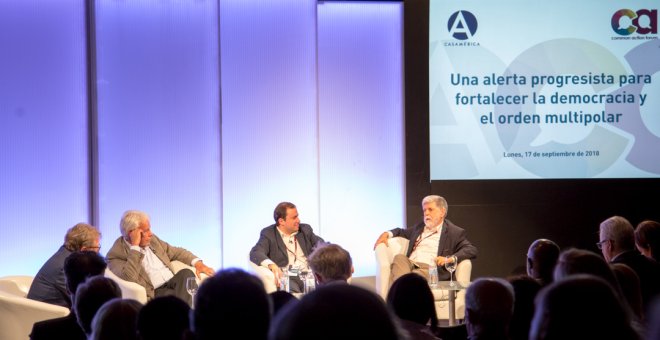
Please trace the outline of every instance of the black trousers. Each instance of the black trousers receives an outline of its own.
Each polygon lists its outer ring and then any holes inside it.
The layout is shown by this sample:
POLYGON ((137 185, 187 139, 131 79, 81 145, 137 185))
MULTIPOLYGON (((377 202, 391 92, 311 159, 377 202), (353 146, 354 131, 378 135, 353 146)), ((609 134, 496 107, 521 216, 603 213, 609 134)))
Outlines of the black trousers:
POLYGON ((194 277, 195 275, 191 270, 186 268, 181 270, 174 275, 174 277, 161 286, 155 289, 155 297, 171 295, 178 297, 184 301, 190 306, 192 306, 192 296, 188 292, 186 286, 186 279, 189 277, 194 277))

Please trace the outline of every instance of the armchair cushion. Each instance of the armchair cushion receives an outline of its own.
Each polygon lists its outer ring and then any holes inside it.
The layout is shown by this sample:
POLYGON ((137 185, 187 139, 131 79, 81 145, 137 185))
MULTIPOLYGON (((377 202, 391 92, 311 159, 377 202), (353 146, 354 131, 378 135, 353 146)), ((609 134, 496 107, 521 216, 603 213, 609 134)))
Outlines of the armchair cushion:
POLYGON ((68 315, 70 311, 65 307, 50 304, 25 298, 33 277, 27 276, 9 276, 0 278, 0 339, 27 339, 31 332, 33 324, 39 321, 62 317, 68 315))

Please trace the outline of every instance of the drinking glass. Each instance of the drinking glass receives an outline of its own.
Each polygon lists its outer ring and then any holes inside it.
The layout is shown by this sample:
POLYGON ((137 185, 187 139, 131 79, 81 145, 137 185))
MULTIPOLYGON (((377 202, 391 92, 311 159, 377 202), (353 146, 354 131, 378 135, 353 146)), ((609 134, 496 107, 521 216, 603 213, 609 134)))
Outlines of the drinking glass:
POLYGON ((193 308, 194 306, 194 301, 195 293, 196 295, 198 289, 198 285, 196 277, 188 277, 186 280, 186 288, 189 294, 191 295, 193 303, 193 308))
POLYGON ((446 270, 450 272, 450 285, 452 288, 455 284, 453 281, 453 273, 456 269, 457 263, 457 257, 455 256, 450 256, 445 263, 445 266, 446 270))
POLYGON ((279 290, 285 291, 288 292, 290 291, 289 286, 289 268, 287 267, 281 267, 280 269, 282 274, 279 278, 280 285, 279 286, 279 290))

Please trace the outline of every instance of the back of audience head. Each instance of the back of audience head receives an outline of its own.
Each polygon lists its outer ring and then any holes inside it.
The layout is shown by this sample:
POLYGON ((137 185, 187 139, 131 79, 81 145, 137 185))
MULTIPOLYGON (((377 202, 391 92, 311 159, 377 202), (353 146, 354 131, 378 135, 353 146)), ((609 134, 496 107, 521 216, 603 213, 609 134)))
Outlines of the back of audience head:
POLYGON ((157 297, 151 300, 140 309, 137 320, 137 327, 139 338, 143 340, 178 340, 182 339, 189 329, 189 315, 190 309, 189 305, 178 297, 170 295, 157 297))
POLYGON ((324 339, 360 338, 385 340, 392 339, 399 339, 403 334, 396 321, 396 317, 391 314, 380 297, 369 291, 362 288, 350 285, 325 285, 306 295, 297 303, 288 305, 277 315, 273 321, 268 338, 273 340, 324 339))
POLYGON ((634 234, 636 247, 645 256, 660 262, 660 223, 655 221, 645 220, 637 225, 634 234))
POLYGON ((415 273, 409 273, 402 276, 392 283, 386 298, 387 305, 399 318, 424 325, 430 324, 433 331, 437 328, 437 318, 434 297, 426 279, 415 273))
POLYGON ((607 219, 600 224, 599 233, 601 247, 603 255, 608 262, 621 253, 635 248, 634 234, 634 228, 628 220, 620 216, 614 216, 607 219))
POLYGON ((571 248, 561 252, 555 268, 554 277, 555 281, 560 280, 572 275, 581 274, 590 274, 601 278, 610 284, 618 295, 622 295, 620 287, 611 268, 604 259, 591 251, 575 248, 571 248))
POLYGON ((556 243, 548 239, 536 239, 530 246, 527 253, 527 274, 531 277, 538 280, 543 285, 547 285, 553 281, 553 270, 558 258, 560 252, 560 248, 556 243))
POLYGON ((93 317, 104 303, 114 298, 121 298, 121 291, 118 285, 111 279, 101 276, 95 276, 90 278, 85 282, 79 285, 75 294, 74 309, 78 323, 83 330, 87 335, 91 335, 91 325, 93 317))
POLYGON ((260 279, 240 269, 230 268, 218 272, 213 276, 203 281, 196 295, 191 326, 193 331, 198 339, 215 339, 226 335, 228 329, 240 330, 240 337, 248 339, 265 339, 267 335, 271 317, 271 307, 269 298, 260 279))
POLYGON ((269 298, 270 298, 273 310, 273 316, 277 314, 282 308, 290 303, 294 303, 299 300, 291 293, 286 291, 280 290, 279 291, 275 291, 269 294, 269 298))
POLYGON ((530 332, 529 340, 600 339, 639 339, 638 335, 632 328, 628 314, 611 286, 601 278, 586 274, 581 274, 562 279, 544 288, 539 294, 536 300, 536 308, 530 332))
POLYGON ((615 263, 610 265, 619 285, 627 303, 631 310, 638 320, 643 321, 644 317, 642 299, 640 281, 639 277, 634 270, 627 265, 620 263, 615 263))
POLYGON ((467 289, 465 299, 465 320, 470 338, 491 338, 491 339, 508 337, 508 329, 511 318, 513 314, 514 302, 514 292, 512 286, 505 280, 498 278, 479 278, 473 282, 467 289))
POLYGON ((64 242, 64 247, 71 252, 88 250, 98 252, 100 249, 100 240, 101 234, 97 228, 87 223, 78 223, 69 229, 65 235, 64 242))
POLYGON ((318 245, 308 257, 308 264, 320 286, 332 282, 346 282, 352 276, 353 270, 352 260, 350 255, 347 251, 337 244, 326 243, 318 245))
POLYGON ((142 304, 136 300, 128 299, 114 298, 103 304, 94 317, 92 323, 92 332, 87 340, 137 340, 137 318, 142 304))
POLYGON ((96 252, 92 251, 78 251, 70 254, 65 260, 63 268, 65 276, 66 284, 67 289, 72 296, 76 291, 78 286, 88 278, 94 276, 101 275, 105 272, 107 265, 104 258, 96 252))
POLYGON ((514 292, 514 309, 509 328, 509 332, 511 340, 527 339, 529 334, 530 327, 534 312, 534 301, 536 296, 542 287, 538 280, 526 275, 520 275, 508 278, 509 283, 512 285, 514 292))

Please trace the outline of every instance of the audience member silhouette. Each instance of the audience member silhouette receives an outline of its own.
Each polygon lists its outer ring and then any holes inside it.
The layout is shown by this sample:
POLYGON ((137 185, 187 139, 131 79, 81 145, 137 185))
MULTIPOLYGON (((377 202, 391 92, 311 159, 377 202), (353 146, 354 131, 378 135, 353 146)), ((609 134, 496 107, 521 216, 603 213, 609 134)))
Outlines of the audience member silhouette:
POLYGON ((92 323, 92 332, 88 339, 89 340, 138 340, 137 329, 137 322, 138 314, 142 306, 140 302, 130 299, 115 298, 103 304, 94 317, 92 323))
MULTIPOLYGON (((66 289, 70 296, 72 301, 75 300, 75 294, 77 287, 89 277, 103 274, 107 266, 103 257, 94 251, 81 251, 72 253, 64 260, 63 269, 65 275, 66 289)), ((79 339, 84 340, 87 336, 77 322, 76 315, 73 310, 70 314, 64 317, 41 321, 34 323, 30 337, 34 340, 45 339, 65 339, 74 340, 79 339)))
POLYGON ((651 306, 648 311, 648 324, 649 326, 646 339, 651 340, 656 340, 660 339, 660 298, 656 298, 651 304, 651 306))
POLYGON ((399 317, 402 327, 407 331, 412 339, 436 339, 437 326, 438 324, 433 294, 426 279, 415 273, 407 273, 395 280, 389 290, 387 296, 387 305, 394 314, 399 317))
POLYGON ((639 277, 644 307, 647 308, 652 299, 660 294, 660 264, 654 260, 646 257, 638 252, 635 248, 634 233, 634 229, 628 220, 619 216, 614 216, 604 221, 600 224, 599 237, 600 241, 598 243, 606 260, 611 263, 622 263, 627 265, 635 271, 639 277))
POLYGON ((189 330, 189 316, 190 308, 188 304, 175 296, 165 296, 157 297, 151 300, 140 309, 137 320, 138 337, 143 340, 181 340, 189 330))
POLYGON ((651 258, 660 263, 660 223, 655 221, 645 220, 637 225, 634 234, 636 247, 645 257, 651 258))
POLYGON ((271 307, 269 298, 260 279, 240 269, 231 268, 220 271, 202 283, 195 297, 193 316, 191 327, 196 336, 200 340, 221 338, 227 336, 229 329, 243 339, 266 339, 271 317, 271 307))
POLYGON ((619 284, 611 268, 604 259, 595 253, 588 250, 574 248, 570 248, 561 252, 554 272, 554 281, 560 280, 572 275, 581 274, 590 274, 603 279, 612 286, 618 296, 623 298, 623 293, 619 284))
POLYGON ((510 320, 513 314, 514 302, 514 291, 511 285, 505 280, 498 278, 480 278, 476 280, 467 288, 465 300, 465 320, 467 327, 469 339, 473 340, 488 339, 492 340, 509 339, 508 334, 510 320))
POLYGON ((644 320, 644 313, 642 301, 640 283, 638 275, 627 265, 620 263, 616 263, 610 265, 613 272, 618 282, 622 292, 632 312, 640 322, 644 320))
POLYGON ((542 287, 539 281, 527 275, 521 275, 507 279, 514 289, 514 306, 513 315, 510 322, 509 333, 511 340, 527 340, 529 333, 530 327, 534 312, 534 299, 542 287))
POLYGON ((541 290, 536 300, 536 307, 530 333, 529 340, 561 340, 606 339, 619 340, 623 339, 632 340, 639 339, 639 335, 634 331, 630 324, 629 315, 609 283, 600 278, 586 274, 578 274, 558 280, 541 290))
POLYGON ((309 256, 307 260, 310 268, 319 286, 334 282, 341 282, 346 283, 352 275, 354 270, 351 257, 348 251, 336 244, 324 243, 319 243, 309 256))
POLYGON ((629 305, 624 292, 611 267, 604 259, 591 251, 580 249, 571 248, 561 252, 555 271, 555 280, 560 280, 573 275, 580 274, 588 274, 602 279, 610 285, 619 299, 622 303, 625 310, 634 327, 640 331, 643 327, 641 321, 633 311, 633 307, 629 305))
POLYGON ((290 303, 296 303, 298 300, 293 294, 286 291, 279 290, 281 291, 275 291, 270 293, 269 296, 273 309, 273 316, 278 314, 279 311, 286 305, 290 303))
POLYGON ((553 281, 553 271, 560 252, 559 246, 554 242, 548 239, 536 239, 530 246, 527 253, 527 274, 538 281, 543 286, 547 285, 553 281))
POLYGON ((406 334, 398 325, 395 316, 390 313, 382 299, 374 293, 359 287, 350 285, 325 285, 304 296, 298 303, 286 305, 274 319, 269 334, 269 339, 275 340, 323 339, 343 339, 347 338, 360 339, 377 339, 381 340, 396 339, 406 339, 406 334))
POLYGON ((106 302, 114 298, 121 298, 121 291, 118 285, 112 280, 102 276, 95 276, 90 278, 85 282, 79 285, 76 291, 74 303, 74 309, 78 323, 85 333, 89 336, 92 330, 91 325, 93 318, 101 306, 106 302))

